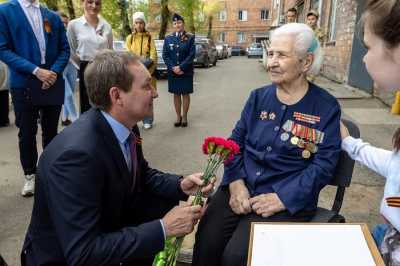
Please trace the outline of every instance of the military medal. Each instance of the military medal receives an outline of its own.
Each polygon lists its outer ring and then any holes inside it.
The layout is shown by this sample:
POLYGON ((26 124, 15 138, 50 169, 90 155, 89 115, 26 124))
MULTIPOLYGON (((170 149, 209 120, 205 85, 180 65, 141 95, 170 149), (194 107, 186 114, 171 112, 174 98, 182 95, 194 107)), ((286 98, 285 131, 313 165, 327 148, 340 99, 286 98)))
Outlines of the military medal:
POLYGON ((292 141, 290 142, 294 145, 298 145, 297 144, 299 140, 300 139, 296 136, 293 136, 290 141, 292 141))
POLYGON ((313 143, 307 143, 306 145, 306 149, 310 151, 312 153, 316 153, 318 151, 318 147, 313 143))
POLYGON ((311 155, 310 151, 306 150, 303 150, 302 155, 303 158, 306 159, 310 158, 311 156, 311 155))
POLYGON ((270 120, 275 120, 276 116, 277 115, 273 112, 270 112, 269 117, 270 120))
POLYGON ((261 120, 265 120, 268 119, 268 112, 266 111, 262 111, 260 114, 260 118, 261 120))
POLYGON ((289 138, 290 137, 288 133, 286 132, 285 132, 281 134, 280 139, 283 141, 287 141, 289 138))
POLYGON ((297 143, 297 146, 300 148, 304 148, 306 144, 306 143, 303 139, 299 139, 297 143))

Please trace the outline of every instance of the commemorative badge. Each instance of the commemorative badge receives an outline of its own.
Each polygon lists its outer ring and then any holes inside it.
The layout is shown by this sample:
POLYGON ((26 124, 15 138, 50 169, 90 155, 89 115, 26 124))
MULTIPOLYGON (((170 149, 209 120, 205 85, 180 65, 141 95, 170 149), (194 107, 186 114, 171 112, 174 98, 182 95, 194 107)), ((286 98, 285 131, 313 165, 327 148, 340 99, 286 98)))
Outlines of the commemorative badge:
POLYGON ((266 111, 262 111, 260 114, 260 119, 263 120, 267 120, 268 118, 268 112, 266 111))

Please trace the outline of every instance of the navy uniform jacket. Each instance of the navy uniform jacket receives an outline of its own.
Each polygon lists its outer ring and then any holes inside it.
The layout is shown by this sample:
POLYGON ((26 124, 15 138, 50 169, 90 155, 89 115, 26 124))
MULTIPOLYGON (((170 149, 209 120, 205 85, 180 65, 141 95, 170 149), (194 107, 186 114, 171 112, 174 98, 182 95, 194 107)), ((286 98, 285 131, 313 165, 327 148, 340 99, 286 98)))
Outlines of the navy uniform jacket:
MULTIPOLYGON (((46 148, 39 161, 33 211, 30 225, 24 242, 22 265, 61 265, 88 265, 92 266, 129 264, 129 260, 153 256, 164 248, 164 235, 161 223, 157 220, 132 227, 129 222, 135 214, 132 209, 137 189, 132 192, 132 180, 117 138, 109 125, 99 110, 91 109, 78 120, 59 134, 46 148), (28 259, 33 257, 34 261, 28 259)), ((172 199, 184 199, 185 197, 179 186, 179 176, 163 173, 150 167, 143 156, 141 145, 137 145, 138 164, 136 185, 145 193, 150 193, 172 199)), ((136 126, 133 131, 140 134, 136 126)))
POLYGON ((300 211, 312 211, 316 209, 320 190, 327 185, 332 177, 339 157, 341 141, 340 132, 340 119, 341 113, 339 104, 335 98, 322 89, 311 83, 310 88, 306 94, 298 103, 289 106, 281 103, 276 96, 276 85, 271 85, 257 89, 252 92, 232 133, 230 138, 237 142, 241 149, 241 153, 235 157, 232 163, 228 164, 225 168, 222 184, 226 185, 238 179, 244 179, 251 196, 266 193, 277 193, 282 202, 292 215, 300 211), (291 143, 290 139, 294 135, 290 134, 290 138, 284 141, 280 138, 284 131, 283 126, 287 120, 291 120, 299 124, 316 129, 324 133, 323 142, 317 145, 318 151, 308 159, 302 158, 302 149, 291 143), (320 122, 310 123, 296 120, 295 112, 320 118, 320 122))
POLYGON ((175 33, 168 35, 165 39, 163 49, 163 58, 168 68, 168 73, 173 76, 175 75, 171 69, 175 66, 180 66, 181 70, 183 71, 185 76, 193 76, 193 61, 195 57, 195 39, 194 35, 186 32, 183 32, 181 37, 177 37, 175 33))

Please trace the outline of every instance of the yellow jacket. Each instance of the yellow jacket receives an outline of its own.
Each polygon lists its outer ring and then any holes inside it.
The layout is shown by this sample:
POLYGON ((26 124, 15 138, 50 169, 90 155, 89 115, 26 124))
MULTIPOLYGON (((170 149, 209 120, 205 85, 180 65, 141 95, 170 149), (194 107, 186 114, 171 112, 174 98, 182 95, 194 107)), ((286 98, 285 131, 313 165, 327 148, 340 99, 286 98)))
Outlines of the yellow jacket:
POLYGON ((145 31, 147 32, 140 33, 142 32, 137 32, 133 33, 133 37, 132 38, 132 34, 128 35, 126 39, 126 46, 128 50, 135 54, 144 58, 149 58, 154 62, 153 66, 149 69, 150 73, 153 73, 156 67, 157 63, 157 53, 154 40, 149 32, 145 31), (149 42, 150 39, 150 44, 149 42))

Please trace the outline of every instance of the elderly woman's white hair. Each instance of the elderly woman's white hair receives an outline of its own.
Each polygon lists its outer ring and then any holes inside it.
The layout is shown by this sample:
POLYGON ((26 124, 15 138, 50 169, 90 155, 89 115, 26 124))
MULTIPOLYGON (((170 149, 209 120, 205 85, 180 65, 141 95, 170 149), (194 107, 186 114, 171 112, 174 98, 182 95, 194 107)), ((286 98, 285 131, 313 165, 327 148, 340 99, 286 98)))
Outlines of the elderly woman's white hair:
POLYGON ((323 53, 320 44, 313 31, 308 25, 301 23, 290 23, 282 26, 273 31, 271 37, 271 42, 275 38, 279 36, 285 35, 289 35, 294 37, 294 41, 295 53, 301 58, 305 57, 309 53, 314 54, 314 59, 311 67, 307 74, 317 75, 319 72, 322 65, 323 59, 323 53))

